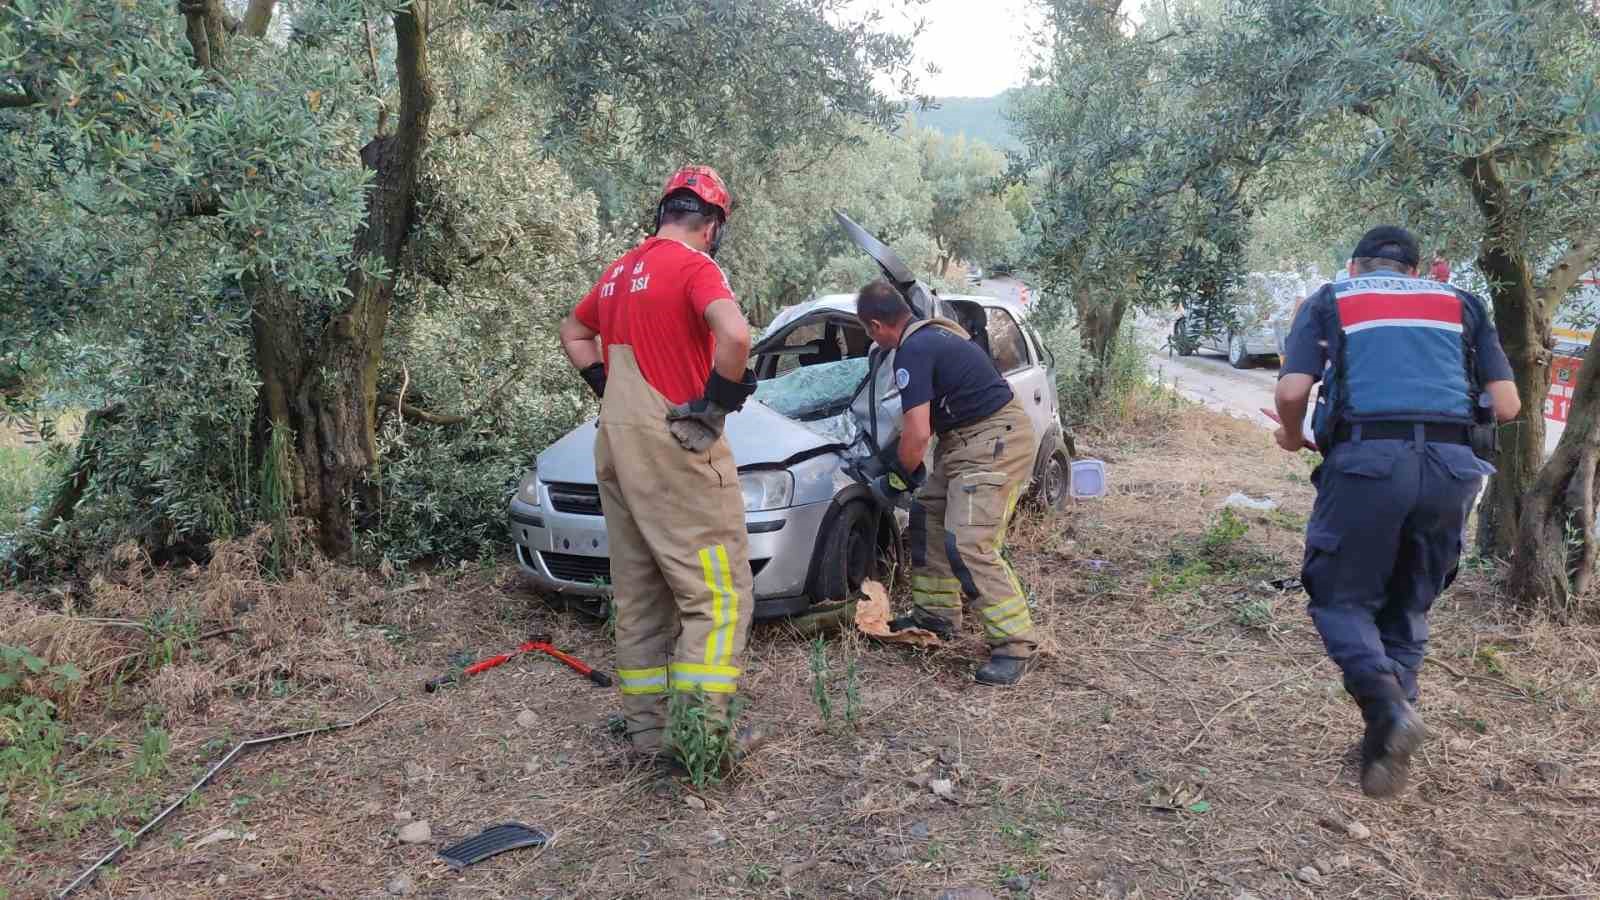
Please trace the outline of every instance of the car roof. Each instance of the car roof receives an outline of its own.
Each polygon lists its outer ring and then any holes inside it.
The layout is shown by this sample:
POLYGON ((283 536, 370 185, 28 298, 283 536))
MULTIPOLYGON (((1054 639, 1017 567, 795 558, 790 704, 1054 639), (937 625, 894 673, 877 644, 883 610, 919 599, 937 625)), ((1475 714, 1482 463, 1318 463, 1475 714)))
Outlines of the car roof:
MULTIPOLYGON (((856 294, 830 294, 816 297, 780 310, 762 334, 771 334, 799 318, 817 312, 835 312, 854 316, 856 309, 856 294)), ((938 299, 946 301, 969 301, 1004 309, 1020 321, 1027 317, 1027 308, 1013 300, 986 295, 953 294, 949 295, 939 294, 938 299)))

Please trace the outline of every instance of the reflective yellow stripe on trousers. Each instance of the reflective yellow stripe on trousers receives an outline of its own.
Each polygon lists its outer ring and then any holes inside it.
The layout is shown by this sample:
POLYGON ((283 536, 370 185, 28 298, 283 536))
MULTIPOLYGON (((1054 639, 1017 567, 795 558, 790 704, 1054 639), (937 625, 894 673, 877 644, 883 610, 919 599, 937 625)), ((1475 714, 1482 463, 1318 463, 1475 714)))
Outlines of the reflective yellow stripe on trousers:
POLYGON ((617 669, 621 693, 628 695, 637 695, 666 693, 668 681, 668 668, 664 666, 639 669, 617 669))
POLYGON ((685 692, 703 691, 707 693, 735 693, 740 669, 724 665, 707 665, 691 663, 674 663, 670 665, 671 675, 671 686, 674 691, 685 692))
POLYGON ((1025 597, 1019 595, 980 610, 980 616, 984 621, 990 637, 1009 637, 1023 630, 1031 623, 1025 597))
POLYGON ((911 590, 913 602, 924 607, 953 608, 959 607, 961 602, 961 586, 958 578, 921 575, 913 575, 911 579, 911 590))
POLYGON ((720 544, 698 551, 705 581, 711 596, 713 626, 707 638, 704 660, 707 666, 726 666, 730 663, 739 611, 739 597, 732 579, 725 546, 720 544))

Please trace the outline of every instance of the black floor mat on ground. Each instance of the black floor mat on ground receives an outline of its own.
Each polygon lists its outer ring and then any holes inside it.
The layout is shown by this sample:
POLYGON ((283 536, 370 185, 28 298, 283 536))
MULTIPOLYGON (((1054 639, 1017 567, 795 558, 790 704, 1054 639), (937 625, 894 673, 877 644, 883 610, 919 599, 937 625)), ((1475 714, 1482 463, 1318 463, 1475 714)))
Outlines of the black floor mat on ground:
POLYGON ((489 828, 477 835, 442 850, 438 855, 453 869, 458 870, 503 852, 524 847, 543 846, 550 836, 542 830, 530 828, 520 823, 508 823, 489 828))

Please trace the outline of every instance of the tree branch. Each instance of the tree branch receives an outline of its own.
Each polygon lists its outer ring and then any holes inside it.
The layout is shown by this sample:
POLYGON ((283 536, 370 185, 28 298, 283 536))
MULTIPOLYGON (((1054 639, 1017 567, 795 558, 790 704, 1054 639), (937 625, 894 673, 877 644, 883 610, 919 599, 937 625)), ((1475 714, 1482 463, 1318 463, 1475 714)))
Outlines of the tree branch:
POLYGON ((467 421, 467 416, 461 415, 439 414, 420 409, 407 403, 403 403, 397 395, 385 393, 376 398, 379 405, 398 410, 406 420, 416 423, 440 426, 449 426, 462 424, 467 421))
POLYGON ((1485 156, 1475 156, 1463 160, 1460 165, 1461 172, 1468 182, 1474 201, 1485 218, 1497 232, 1501 229, 1508 211, 1510 198, 1509 191, 1492 158, 1485 156))
POLYGON ((399 151, 407 157, 416 157, 427 138, 426 131, 435 96, 425 47, 430 5, 428 0, 411 0, 411 4, 394 14, 394 26, 396 38, 396 72, 400 91, 400 108, 395 136, 399 151))
POLYGON ((1466 73, 1452 60, 1448 60, 1432 52, 1425 46, 1413 46, 1400 53, 1400 60, 1421 66, 1432 72, 1441 87, 1461 96, 1463 106, 1473 110, 1478 105, 1479 95, 1475 88, 1470 88, 1466 73))
POLYGON ((207 71, 220 65, 225 47, 226 19, 219 0, 179 0, 178 9, 186 17, 186 34, 194 54, 196 68, 207 71))
POLYGON ((0 93, 0 109, 28 107, 40 103, 40 98, 25 86, 20 93, 0 93))
POLYGON ((1600 258, 1600 240, 1593 238, 1578 239, 1546 274, 1543 280, 1543 290, 1550 299, 1552 309, 1600 258))
POLYGON ((464 124, 450 129, 442 133, 441 137, 451 139, 473 135, 484 124, 494 117, 497 111, 493 104, 485 105, 464 124))

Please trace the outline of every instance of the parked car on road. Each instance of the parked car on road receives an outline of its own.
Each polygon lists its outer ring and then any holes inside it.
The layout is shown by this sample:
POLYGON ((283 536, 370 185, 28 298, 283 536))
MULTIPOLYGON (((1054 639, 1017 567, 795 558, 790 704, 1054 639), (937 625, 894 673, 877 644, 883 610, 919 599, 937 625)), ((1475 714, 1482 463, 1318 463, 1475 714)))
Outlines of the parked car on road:
MULTIPOLYGON (((870 577, 884 577, 898 558, 905 513, 881 510, 846 468, 851 461, 871 458, 898 439, 900 409, 893 373, 893 352, 872 345, 854 315, 854 295, 822 296, 782 310, 753 347, 750 365, 758 380, 757 392, 742 410, 727 417, 725 432, 738 468, 744 498, 757 619, 802 613, 817 602, 844 599, 870 577)), ((607 539, 593 459, 596 424, 590 420, 539 453, 535 467, 526 473, 509 503, 509 527, 521 568, 541 589, 567 594, 601 614, 611 579, 607 539)), ((1031 491, 1043 504, 1063 504, 1070 493, 1070 461, 1060 419, 1052 357, 1026 322, 1023 307, 1011 301, 979 296, 938 297, 912 276, 894 253, 841 215, 841 223, 902 290, 919 316, 942 315, 959 321, 990 354, 1033 418, 1037 441, 1031 491)))
POLYGON ((1316 289, 1322 282, 1314 273, 1274 272, 1270 273, 1250 273, 1232 305, 1232 322, 1221 316, 1188 309, 1174 322, 1170 344, 1180 355, 1189 356, 1200 350, 1209 350, 1224 354, 1235 369, 1244 369, 1267 357, 1281 357, 1283 345, 1289 331, 1297 301, 1316 289))

